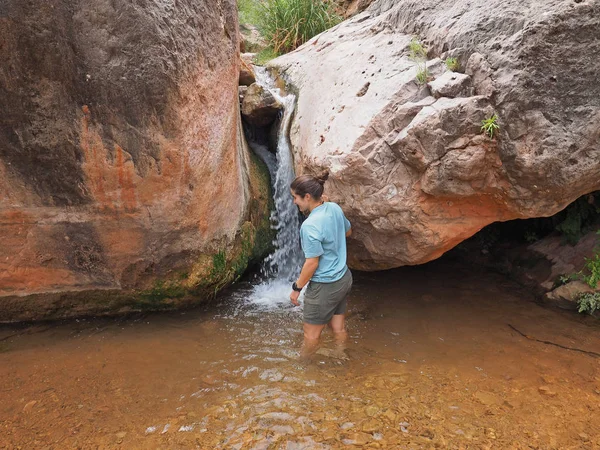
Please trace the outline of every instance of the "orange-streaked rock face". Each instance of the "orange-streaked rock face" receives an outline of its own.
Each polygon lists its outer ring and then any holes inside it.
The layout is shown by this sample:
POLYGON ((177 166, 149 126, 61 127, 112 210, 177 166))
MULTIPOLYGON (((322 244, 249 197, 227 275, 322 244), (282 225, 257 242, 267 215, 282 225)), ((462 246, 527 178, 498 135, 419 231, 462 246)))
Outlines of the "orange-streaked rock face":
POLYGON ((230 248, 247 218, 250 197, 248 151, 239 135, 237 11, 236 2, 186 1, 173 8, 165 4, 138 6, 125 1, 100 1, 91 5, 67 1, 52 6, 41 0, 27 3, 9 0, 8 13, 0 21, 7 45, 0 46, 0 58, 7 63, 0 71, 0 87, 9 94, 0 98, 0 279, 0 320, 9 319, 2 316, 2 297, 90 290, 142 290, 151 288, 157 280, 185 275, 199 258, 230 248))

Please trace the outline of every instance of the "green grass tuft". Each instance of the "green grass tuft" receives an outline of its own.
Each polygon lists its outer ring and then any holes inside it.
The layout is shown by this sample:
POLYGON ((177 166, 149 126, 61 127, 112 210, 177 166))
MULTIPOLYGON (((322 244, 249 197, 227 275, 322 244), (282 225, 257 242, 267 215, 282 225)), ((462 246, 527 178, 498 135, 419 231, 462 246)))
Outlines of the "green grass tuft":
POLYGON ((498 116, 495 114, 489 118, 482 121, 481 131, 485 134, 491 139, 493 139, 495 134, 500 128, 497 122, 498 116))
POLYGON ((419 65, 418 71, 415 78, 417 83, 417 84, 422 85, 426 83, 429 77, 429 73, 425 63, 424 65, 419 65))
POLYGON ((449 57, 444 61, 447 68, 451 71, 457 71, 459 68, 459 63, 457 58, 453 57, 449 57))
POLYGON ((318 34, 341 22, 342 18, 334 12, 329 2, 325 2, 321 0, 265 0, 260 5, 260 17, 257 23, 258 28, 276 54, 286 53, 295 49, 318 34))
POLYGON ((409 58, 414 61, 418 62, 426 59, 427 55, 427 50, 419 39, 419 38, 415 36, 411 40, 409 44, 409 58))

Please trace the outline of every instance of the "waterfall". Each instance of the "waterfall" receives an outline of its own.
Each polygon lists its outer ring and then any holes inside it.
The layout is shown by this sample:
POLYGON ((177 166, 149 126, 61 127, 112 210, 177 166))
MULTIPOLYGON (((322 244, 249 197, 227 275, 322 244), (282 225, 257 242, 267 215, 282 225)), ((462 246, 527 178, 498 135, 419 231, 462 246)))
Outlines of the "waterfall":
POLYGON ((263 274, 268 278, 255 288, 250 300, 254 303, 265 306, 289 303, 289 294, 291 290, 291 282, 296 279, 299 274, 304 258, 300 245, 298 208, 293 204, 293 199, 290 193, 290 185, 295 177, 289 139, 289 129, 295 103, 295 96, 291 94, 283 95, 280 90, 276 88, 273 80, 264 67, 255 67, 255 71, 257 83, 268 89, 275 98, 284 105, 284 112, 280 121, 275 159, 264 146, 250 143, 251 147, 268 166, 272 180, 274 201, 275 208, 270 217, 272 227, 276 230, 275 251, 264 260, 263 274))

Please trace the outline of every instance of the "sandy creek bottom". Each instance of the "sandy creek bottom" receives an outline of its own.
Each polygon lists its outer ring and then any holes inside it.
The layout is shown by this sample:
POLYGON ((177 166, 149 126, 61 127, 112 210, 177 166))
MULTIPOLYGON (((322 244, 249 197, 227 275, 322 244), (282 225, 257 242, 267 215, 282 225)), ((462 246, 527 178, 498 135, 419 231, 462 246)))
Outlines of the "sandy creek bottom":
POLYGON ((242 283, 211 306, 183 312, 145 315, 132 318, 84 320, 0 329, 0 448, 201 448, 254 449, 387 448, 391 449, 450 448, 539 449, 600 448, 600 358, 539 341, 600 353, 600 325, 597 320, 541 307, 526 292, 499 275, 475 272, 448 260, 422 266, 379 273, 355 273, 355 283, 349 303, 347 359, 336 358, 331 332, 325 331, 320 352, 308 364, 297 360, 301 336, 301 310, 275 301, 276 288, 261 302, 242 283))

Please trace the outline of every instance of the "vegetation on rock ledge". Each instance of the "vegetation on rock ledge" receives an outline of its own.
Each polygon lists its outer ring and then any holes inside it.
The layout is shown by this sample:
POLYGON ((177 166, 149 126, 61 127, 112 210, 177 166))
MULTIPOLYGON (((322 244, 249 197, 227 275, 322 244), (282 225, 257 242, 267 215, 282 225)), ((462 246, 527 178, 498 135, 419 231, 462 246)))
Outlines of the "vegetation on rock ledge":
POLYGON ((268 43, 268 47, 258 52, 257 63, 264 63, 277 56, 294 50, 315 36, 341 22, 342 18, 335 12, 331 3, 319 0, 238 0, 239 20, 241 24, 250 24, 256 26, 262 35, 268 43))

